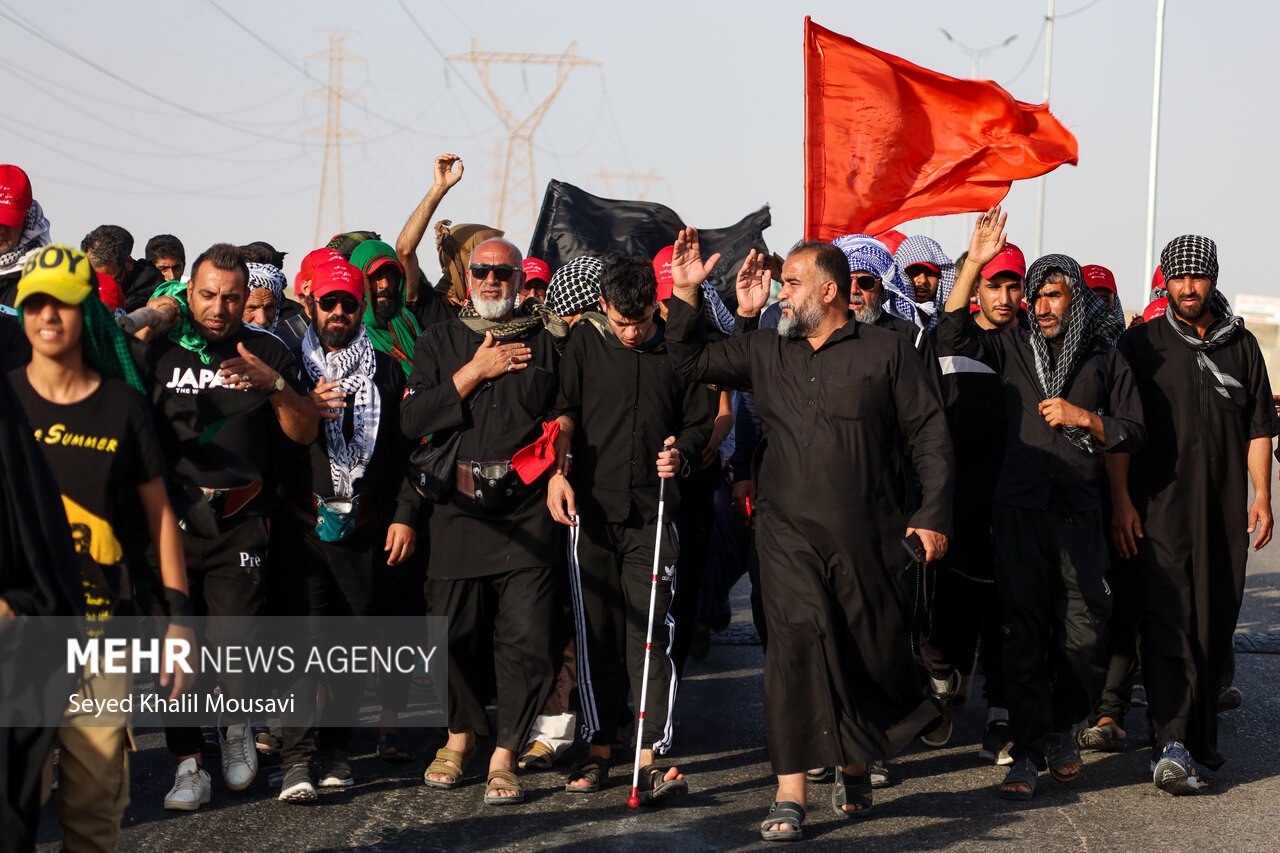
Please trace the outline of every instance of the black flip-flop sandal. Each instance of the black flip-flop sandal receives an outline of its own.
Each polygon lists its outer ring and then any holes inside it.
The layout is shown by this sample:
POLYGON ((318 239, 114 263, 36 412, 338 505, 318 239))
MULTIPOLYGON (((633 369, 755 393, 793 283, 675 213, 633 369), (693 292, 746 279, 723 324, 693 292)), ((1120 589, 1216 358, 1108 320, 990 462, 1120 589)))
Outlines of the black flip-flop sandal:
POLYGON ((608 776, 610 759, 587 755, 573 766, 566 780, 565 788, 567 792, 576 794, 595 793, 601 790, 608 776), (585 778, 589 784, 585 786, 576 786, 571 783, 585 778))
POLYGON ((871 777, 869 771, 865 770, 860 774, 847 774, 836 766, 832 797, 832 806, 837 815, 846 819, 862 818, 867 817, 873 806, 871 777), (855 805, 860 807, 852 811, 845 810, 844 805, 855 805))
POLYGON ((640 806, 658 806, 679 798, 688 793, 688 785, 685 779, 662 780, 667 768, 662 768, 655 764, 642 767, 640 772, 639 789, 640 806))
POLYGON ((806 816, 805 808, 797 803, 789 801, 777 801, 772 803, 765 821, 761 824, 760 831, 762 839, 769 841, 787 842, 801 840, 803 836, 803 823, 806 816), (772 829, 782 824, 789 824, 796 828, 789 830, 772 829))

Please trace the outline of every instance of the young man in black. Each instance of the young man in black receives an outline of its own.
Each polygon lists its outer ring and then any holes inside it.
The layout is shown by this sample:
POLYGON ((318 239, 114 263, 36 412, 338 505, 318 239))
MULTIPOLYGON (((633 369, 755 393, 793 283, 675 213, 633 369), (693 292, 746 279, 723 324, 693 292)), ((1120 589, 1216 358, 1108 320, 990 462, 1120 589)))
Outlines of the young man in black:
MULTIPOLYGON (((168 636, 194 645, 194 634, 183 618, 191 614, 177 520, 166 495, 164 458, 140 378, 121 332, 97 295, 95 277, 85 256, 72 248, 50 244, 28 259, 16 297, 32 353, 30 363, 8 374, 39 446, 60 490, 80 562, 89 636, 100 636, 146 575, 142 554, 149 539, 158 557, 162 584, 170 613, 168 636)), ((109 711, 97 716, 69 711, 60 730, 63 751, 58 798, 64 845, 69 849, 114 849, 128 795, 128 715, 109 711)), ((86 695, 121 698, 129 692, 128 675, 96 674, 87 677, 86 695)), ((193 677, 180 672, 174 677, 171 699, 184 691, 193 677)))
POLYGON ((1031 327, 1014 326, 989 335, 970 322, 969 298, 981 270, 1005 248, 1004 219, 997 206, 978 219, 961 275, 949 296, 938 329, 939 348, 979 361, 998 372, 1003 382, 1006 446, 994 494, 995 577, 1005 611, 1004 665, 1014 761, 999 791, 1007 799, 1029 799, 1034 793, 1039 772, 1047 768, 1060 782, 1074 779, 1083 767, 1072 726, 1087 715, 1103 686, 1106 668, 1105 627, 1111 608, 1111 591, 1104 577, 1109 561, 1102 517, 1104 478, 1103 454, 1139 450, 1146 437, 1142 408, 1128 362, 1109 343, 1119 331, 1117 318, 1085 284, 1078 263, 1064 255, 1049 255, 1036 260, 1026 272, 1026 293, 1031 327))
POLYGON ((600 311, 587 311, 575 326, 561 364, 559 405, 563 449, 572 446, 573 454, 558 454, 558 468, 548 487, 548 506, 555 520, 570 527, 570 569, 579 641, 578 673, 583 735, 591 744, 588 757, 576 767, 565 789, 584 792, 598 791, 606 777, 619 722, 629 717, 626 706, 628 687, 639 706, 656 537, 659 479, 666 479, 666 505, 652 647, 656 652, 650 660, 640 788, 652 803, 683 794, 688 788, 675 766, 663 771, 653 760, 670 749, 677 678, 670 651, 674 622, 670 614, 679 546, 674 529, 679 510, 679 478, 689 476, 708 440, 713 414, 704 386, 676 376, 667 353, 663 322, 657 318, 657 281, 648 259, 620 258, 605 265, 601 281, 600 311))
POLYGON ((448 617, 448 691, 449 739, 424 774, 425 785, 445 789, 457 788, 476 746, 477 733, 488 733, 486 705, 497 689, 497 745, 490 759, 485 803, 498 805, 522 802, 524 793, 514 772, 518 755, 553 682, 552 616, 555 605, 554 574, 562 564, 561 536, 545 509, 545 476, 525 478, 514 456, 544 434, 556 401, 557 340, 568 328, 531 299, 532 315, 517 311, 516 300, 522 277, 522 257, 516 246, 500 239, 478 244, 470 258, 470 300, 455 319, 431 326, 418 339, 401 416, 402 430, 414 443, 431 434, 437 444, 456 436, 455 486, 431 508, 427 592, 428 614, 448 617))
MULTIPOLYGON (((274 555, 295 610, 314 617, 367 617, 381 612, 379 596, 414 552, 420 500, 405 476, 410 449, 400 433, 399 408, 407 378, 392 357, 374 349, 361 322, 365 286, 359 269, 340 259, 316 269, 307 300, 311 322, 301 343, 304 370, 313 401, 324 412, 321 433, 286 475, 289 506, 276 517, 285 532, 274 555)), ((316 676, 305 677, 293 692, 302 698, 303 714, 283 730, 282 762, 286 770, 279 799, 289 802, 313 802, 317 795, 308 762, 318 756, 321 787, 346 787, 354 783, 346 752, 352 728, 341 720, 354 718, 361 694, 361 681, 337 677, 325 713, 339 722, 315 731, 315 706, 304 698, 316 695, 316 676)), ((402 584, 398 595, 413 594, 402 584)))
MULTIPOLYGON (((248 293, 248 270, 236 246, 216 243, 196 259, 189 284, 169 283, 169 294, 153 297, 148 306, 178 308, 176 327, 152 341, 147 354, 154 406, 178 439, 175 475, 198 489, 204 500, 185 509, 182 541, 196 613, 214 616, 265 616, 268 498, 275 493, 272 449, 282 440, 308 445, 316 438, 319 412, 308 396, 295 360, 280 339, 241 322, 248 293)), ((168 728, 165 737, 179 764, 174 786, 164 800, 167 809, 195 810, 209 798, 209 776, 199 767, 202 738, 199 727, 168 728)), ((219 722, 224 782, 235 791, 250 786, 257 771, 257 753, 247 720, 223 720, 219 722)), ((236 699, 247 694, 247 675, 228 672, 221 675, 222 690, 236 699)), ((253 636, 219 636, 215 630, 206 640, 212 645, 252 643, 253 636)), ((252 620, 244 621, 246 631, 252 634, 252 620)), ((139 337, 154 337, 147 329, 139 337)))

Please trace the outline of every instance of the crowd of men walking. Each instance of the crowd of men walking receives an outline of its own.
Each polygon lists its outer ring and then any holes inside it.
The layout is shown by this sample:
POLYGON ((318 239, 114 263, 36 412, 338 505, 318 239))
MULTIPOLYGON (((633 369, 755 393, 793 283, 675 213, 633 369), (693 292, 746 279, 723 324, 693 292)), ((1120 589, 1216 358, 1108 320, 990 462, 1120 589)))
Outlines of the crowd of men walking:
MULTIPOLYGON (((1173 794, 1191 793, 1224 762, 1216 741, 1219 703, 1232 700, 1232 637, 1242 598, 1246 557, 1271 539, 1270 462, 1279 423, 1259 345, 1219 291, 1216 245, 1204 236, 1177 237, 1163 250, 1150 305, 1128 330, 1111 271, 1056 253, 1025 263, 998 207, 981 216, 959 262, 926 236, 858 235, 796 244, 784 259, 753 250, 737 272, 733 311, 707 280, 719 257, 702 258, 696 230, 686 229, 656 258, 580 256, 555 271, 484 226, 436 224, 442 280, 429 284, 417 252, 440 202, 463 175, 459 157, 440 155, 433 184, 391 246, 372 232, 348 232, 306 255, 289 298, 281 253, 267 243, 210 245, 188 268, 180 239, 159 234, 136 260, 125 228, 104 224, 75 247, 58 243, 22 169, 0 165, 0 482, 0 656, 20 655, 23 616, 86 613, 93 625, 143 614, 163 617, 168 637, 204 644, 250 643, 270 616, 446 616, 448 738, 424 770, 425 786, 459 788, 482 738, 493 735, 483 802, 499 806, 524 800, 521 770, 548 769, 580 737, 588 751, 565 775, 566 795, 600 792, 636 728, 639 802, 656 807, 686 794, 691 783, 671 760, 683 664, 725 612, 724 590, 748 570, 764 654, 764 716, 777 793, 759 832, 771 842, 801 839, 811 784, 829 783, 836 815, 866 818, 898 752, 913 738, 944 747, 981 663, 988 722, 978 756, 1008 768, 999 796, 1031 799, 1044 771, 1067 783, 1083 770, 1081 749, 1117 749, 1138 678, 1147 694, 1153 784, 1173 794), (194 636, 195 616, 248 616, 234 636, 194 636), (128 338, 115 319, 146 306, 150 324, 128 338)), ((243 716, 164 730, 176 774, 164 808, 197 811, 213 794, 206 758, 218 755, 225 788, 249 789, 264 754, 281 757, 280 801, 316 802, 318 788, 351 786, 350 728, 323 722, 353 716, 363 697, 361 681, 304 678, 294 692, 309 699, 271 728, 243 716)), ((67 849, 114 850, 128 796, 129 718, 87 721, 68 711, 60 727, 8 728, 0 744, 4 844, 29 849, 57 743, 59 816, 67 849)), ((409 689, 408 678, 381 681, 378 756, 392 762, 416 759, 397 722, 409 689)), ((88 673, 83 686, 98 696, 124 695, 128 678, 88 673)), ((163 676, 168 695, 212 687, 209 674, 163 676)), ((216 686, 230 698, 249 695, 246 680, 223 672, 216 686)))

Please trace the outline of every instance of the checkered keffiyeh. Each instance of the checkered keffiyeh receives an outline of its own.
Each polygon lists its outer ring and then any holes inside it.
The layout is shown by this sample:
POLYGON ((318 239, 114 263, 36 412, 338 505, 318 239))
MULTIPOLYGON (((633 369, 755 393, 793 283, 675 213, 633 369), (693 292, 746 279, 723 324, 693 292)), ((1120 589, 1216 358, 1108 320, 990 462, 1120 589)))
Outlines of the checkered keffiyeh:
POLYGON ((724 304, 714 286, 707 280, 701 284, 700 289, 703 297, 702 302, 702 311, 705 322, 709 325, 717 329, 724 335, 729 336, 733 335, 734 320, 733 315, 724 304))
POLYGON ((573 315, 597 306, 599 302, 601 277, 603 264, 599 258, 581 255, 555 271, 548 285, 545 301, 547 308, 559 316, 573 315))
POLYGON ((938 288, 932 303, 922 303, 917 306, 931 315, 927 328, 932 328, 938 324, 941 312, 954 285, 956 275, 955 264, 945 253, 937 242, 926 236, 916 235, 908 238, 901 243, 893 258, 897 268, 902 271, 905 279, 905 270, 913 264, 928 263, 938 266, 940 278, 938 288))
POLYGON ((282 303, 285 288, 287 284, 287 279, 282 271, 273 265, 255 262, 247 262, 249 274, 248 288, 249 292, 264 287, 273 293, 277 308, 277 314, 268 331, 274 331, 279 317, 279 309, 282 303))
POLYGON ((1189 275, 1207 277, 1216 284, 1219 270, 1216 245, 1214 241, 1206 237, 1195 235, 1184 235, 1171 240, 1161 252, 1160 267, 1166 282, 1170 279, 1189 275))
MULTIPOLYGON (((1063 344, 1055 357, 1050 350, 1051 345, 1037 329, 1032 329, 1029 336, 1038 380, 1044 399, 1060 397, 1083 357, 1099 341, 1110 343, 1125 329, 1123 322, 1098 295, 1085 285, 1079 264, 1069 256, 1053 254, 1038 258, 1027 271, 1025 297, 1027 305, 1034 307, 1037 296, 1051 274, 1058 271, 1070 280, 1071 302, 1064 320, 1065 330, 1063 344)), ((1094 455, 1103 451, 1103 446, 1084 427, 1064 426, 1062 432, 1077 448, 1094 455)))
POLYGON ((881 280, 884 287, 884 311, 896 317, 920 325, 914 301, 908 294, 910 290, 902 278, 893 256, 884 244, 869 235, 861 234, 851 234, 842 236, 831 242, 845 253, 851 273, 861 270, 871 273, 881 280))

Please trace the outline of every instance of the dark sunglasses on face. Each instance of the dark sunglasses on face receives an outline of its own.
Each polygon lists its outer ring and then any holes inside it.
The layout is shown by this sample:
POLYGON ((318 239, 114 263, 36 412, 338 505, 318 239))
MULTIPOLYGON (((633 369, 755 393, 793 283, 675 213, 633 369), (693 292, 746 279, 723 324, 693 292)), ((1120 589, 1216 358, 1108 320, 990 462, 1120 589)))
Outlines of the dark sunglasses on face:
POLYGON ((322 311, 331 312, 340 304, 346 314, 354 314, 359 306, 359 300, 350 294, 344 293, 330 293, 316 298, 317 303, 322 311))
POLYGON ((869 291, 874 290, 880 281, 877 277, 868 275, 863 275, 854 277, 855 284, 860 290, 869 291))
POLYGON ((509 281, 514 273, 518 271, 515 267, 504 265, 476 264, 470 264, 470 271, 475 280, 480 281, 485 281, 491 272, 499 283, 504 283, 509 281))

